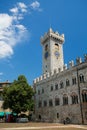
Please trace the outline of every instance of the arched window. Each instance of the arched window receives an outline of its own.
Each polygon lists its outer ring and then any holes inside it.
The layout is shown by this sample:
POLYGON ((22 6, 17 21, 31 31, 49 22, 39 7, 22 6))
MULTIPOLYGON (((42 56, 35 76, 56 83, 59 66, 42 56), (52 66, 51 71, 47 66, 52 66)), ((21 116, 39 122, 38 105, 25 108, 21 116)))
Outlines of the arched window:
POLYGON ((73 77, 72 80, 72 85, 75 85, 76 83, 76 77, 73 77))
POLYGON ((40 109, 42 106, 42 101, 39 101, 38 106, 40 109))
POLYGON ((71 97, 72 99, 72 104, 78 104, 78 95, 76 93, 72 93, 71 97))
POLYGON ((87 90, 83 90, 82 93, 82 100, 83 102, 87 102, 87 90))
POLYGON ((53 102, 51 98, 49 101, 49 106, 52 107, 53 106, 53 102))
POLYGON ((55 48, 59 50, 59 46, 58 43, 55 43, 55 48))
POLYGON ((58 90, 58 84, 56 82, 55 86, 55 90, 58 90))
POLYGON ((40 90, 38 90, 38 95, 40 95, 40 90))
POLYGON ((64 85, 62 81, 60 83, 60 89, 64 87, 64 85))
POLYGON ((63 97, 63 105, 68 105, 68 96, 65 94, 63 97))
POLYGON ((44 107, 48 106, 47 105, 47 101, 45 99, 44 101, 44 107))
POLYGON ((66 82, 66 86, 69 86, 70 84, 69 80, 67 78, 66 82))
POLYGON ((45 51, 49 50, 48 49, 48 45, 49 44, 45 45, 45 51))
POLYGON ((53 85, 51 85, 51 91, 53 91, 53 85))
POLYGON ((44 93, 44 89, 42 87, 42 93, 44 93))
POLYGON ((55 106, 61 105, 60 104, 60 99, 59 98, 55 98, 55 106))
POLYGON ((81 74, 80 73, 79 79, 80 83, 83 83, 84 81, 84 76, 81 74))

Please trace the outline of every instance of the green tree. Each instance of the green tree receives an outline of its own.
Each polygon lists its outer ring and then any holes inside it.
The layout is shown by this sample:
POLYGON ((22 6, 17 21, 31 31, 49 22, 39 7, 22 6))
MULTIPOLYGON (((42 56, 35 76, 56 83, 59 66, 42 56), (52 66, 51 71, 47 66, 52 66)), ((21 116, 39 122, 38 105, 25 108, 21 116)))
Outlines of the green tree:
POLYGON ((3 100, 4 100, 3 104, 3 108, 5 109, 9 108, 13 111, 11 112, 16 112, 17 114, 19 113, 28 111, 33 109, 34 105, 34 102, 32 98, 34 94, 34 92, 32 88, 28 83, 27 80, 24 75, 20 75, 17 80, 14 80, 14 81, 11 85, 10 87, 5 87, 3 91, 3 100))

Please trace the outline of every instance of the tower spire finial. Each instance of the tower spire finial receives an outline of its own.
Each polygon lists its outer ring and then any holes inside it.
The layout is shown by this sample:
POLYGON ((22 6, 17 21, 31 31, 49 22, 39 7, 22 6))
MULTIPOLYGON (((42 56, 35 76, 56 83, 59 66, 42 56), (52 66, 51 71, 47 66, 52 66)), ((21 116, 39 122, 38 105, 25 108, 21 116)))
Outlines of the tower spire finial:
POLYGON ((50 16, 49 19, 49 30, 52 29, 51 20, 50 16))
POLYGON ((49 30, 49 34, 51 32, 53 32, 52 28, 50 28, 49 30))

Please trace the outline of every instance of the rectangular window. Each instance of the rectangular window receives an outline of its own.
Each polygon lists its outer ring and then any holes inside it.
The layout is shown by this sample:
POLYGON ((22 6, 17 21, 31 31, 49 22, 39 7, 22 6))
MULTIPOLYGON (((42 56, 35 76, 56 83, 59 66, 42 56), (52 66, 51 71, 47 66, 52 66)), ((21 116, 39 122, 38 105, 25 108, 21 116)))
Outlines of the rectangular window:
POLYGON ((57 113, 57 118, 59 118, 59 113, 57 113))

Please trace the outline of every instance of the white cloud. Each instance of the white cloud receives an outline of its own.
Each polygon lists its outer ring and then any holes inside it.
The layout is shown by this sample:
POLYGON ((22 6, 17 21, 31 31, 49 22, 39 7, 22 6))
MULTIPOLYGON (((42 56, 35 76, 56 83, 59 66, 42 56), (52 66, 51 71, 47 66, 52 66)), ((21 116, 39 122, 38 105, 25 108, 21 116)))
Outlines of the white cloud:
POLYGON ((14 8, 10 9, 10 13, 11 12, 15 15, 19 15, 20 14, 28 12, 27 11, 27 5, 21 2, 17 3, 17 4, 14 8))
POLYGON ((14 47, 19 43, 23 41, 27 36, 28 31, 26 27, 24 25, 20 24, 20 20, 24 19, 24 13, 25 15, 28 11, 30 6, 31 7, 33 8, 31 9, 37 10, 35 9, 39 10, 40 8, 40 3, 36 1, 34 2, 28 7, 27 5, 22 2, 17 3, 15 6, 16 7, 14 7, 9 10, 12 14, 10 15, 6 13, 0 14, 0 59, 5 58, 10 58, 14 53, 14 47))
POLYGON ((2 41, 0 43, 0 58, 9 57, 13 54, 13 50, 11 46, 8 44, 2 41))
MULTIPOLYGON (((8 28, 12 23, 12 17, 7 14, 0 14, 0 29, 8 28)), ((1 29, 0 31, 1 33, 1 29)))
POLYGON ((30 7, 34 10, 42 11, 42 9, 40 7, 40 3, 37 1, 36 1, 32 3, 31 2, 30 7))
POLYGON ((27 8, 26 4, 25 4, 21 2, 18 3, 18 4, 20 8, 27 8))
POLYGON ((19 8, 15 7, 11 9, 10 8, 10 12, 14 13, 14 14, 18 13, 18 9, 19 8))
POLYGON ((32 3, 31 6, 33 9, 39 8, 40 7, 40 3, 37 1, 36 1, 32 3))
POLYGON ((18 20, 16 21, 23 19, 24 18, 24 14, 27 13, 28 9, 27 11, 27 5, 21 2, 18 2, 15 6, 15 7, 10 9, 9 11, 12 13, 14 20, 18 20))
POLYGON ((19 24, 16 23, 17 24, 14 24, 15 22, 14 17, 11 16, 7 14, 0 14, 0 59, 8 57, 12 57, 10 56, 14 54, 13 47, 20 42, 23 37, 24 39, 24 37, 27 32, 27 30, 23 25, 19 24))

